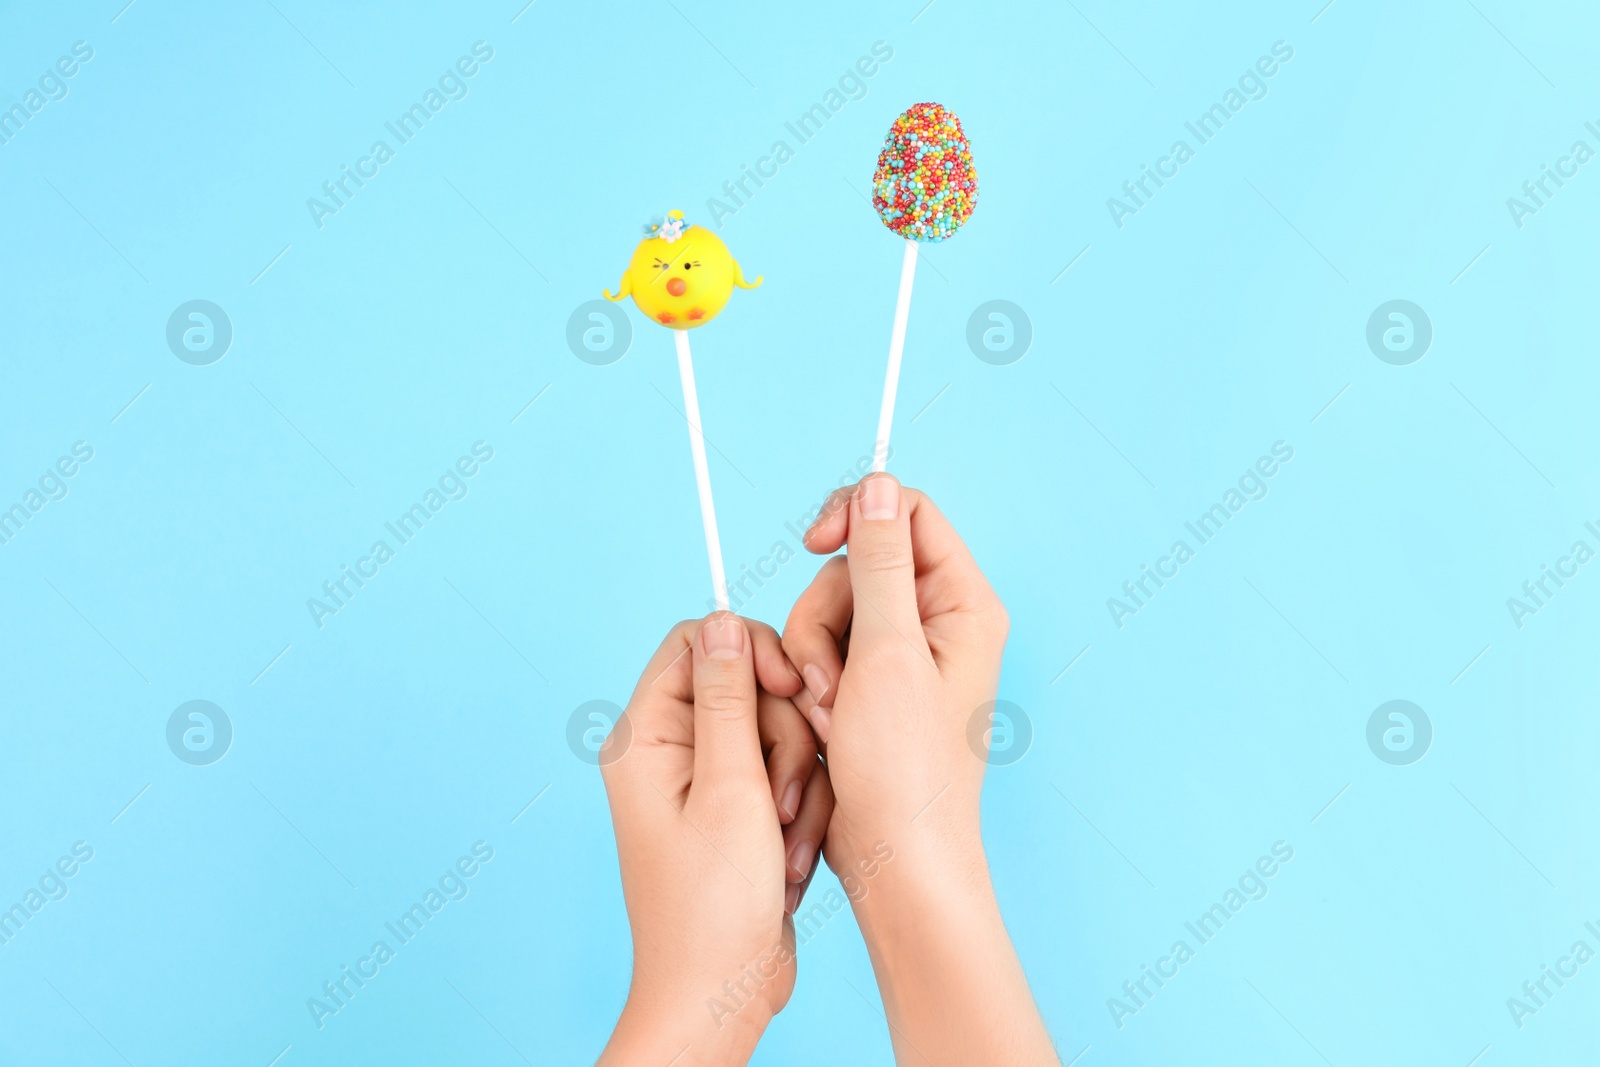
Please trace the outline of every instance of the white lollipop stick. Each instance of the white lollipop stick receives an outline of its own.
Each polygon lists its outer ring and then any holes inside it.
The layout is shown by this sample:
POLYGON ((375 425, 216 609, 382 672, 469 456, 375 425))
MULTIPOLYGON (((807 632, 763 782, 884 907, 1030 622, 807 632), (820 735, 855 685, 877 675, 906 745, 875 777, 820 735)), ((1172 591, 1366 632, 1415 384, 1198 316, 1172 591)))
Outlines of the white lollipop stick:
POLYGON ((717 610, 727 612, 730 608, 716 519, 692 365, 688 330, 671 330, 675 337, 676 351, 704 531, 717 610))
POLYGON ((906 239, 890 347, 888 364, 878 426, 872 470, 879 473, 886 470, 891 428, 918 253, 918 243, 912 239, 906 239))

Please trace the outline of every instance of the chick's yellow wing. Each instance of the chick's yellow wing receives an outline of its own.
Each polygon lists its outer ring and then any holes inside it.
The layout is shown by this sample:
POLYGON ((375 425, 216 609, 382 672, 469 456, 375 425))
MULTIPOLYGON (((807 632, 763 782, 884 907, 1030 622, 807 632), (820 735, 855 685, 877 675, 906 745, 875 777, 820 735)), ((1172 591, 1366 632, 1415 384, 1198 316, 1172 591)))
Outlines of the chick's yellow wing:
POLYGON ((753 289, 759 287, 763 280, 763 276, 758 275, 753 283, 747 282, 744 278, 740 267, 737 260, 733 260, 734 278, 734 283, 738 288, 745 289, 753 289))

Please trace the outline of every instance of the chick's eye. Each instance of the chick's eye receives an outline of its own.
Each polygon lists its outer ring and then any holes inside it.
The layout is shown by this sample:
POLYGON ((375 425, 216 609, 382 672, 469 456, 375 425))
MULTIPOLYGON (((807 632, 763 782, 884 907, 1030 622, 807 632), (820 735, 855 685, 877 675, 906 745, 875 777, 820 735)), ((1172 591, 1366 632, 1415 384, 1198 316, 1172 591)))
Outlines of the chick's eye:
POLYGON ((687 263, 687 262, 683 265, 683 269, 687 271, 690 270, 693 265, 692 263, 687 263))

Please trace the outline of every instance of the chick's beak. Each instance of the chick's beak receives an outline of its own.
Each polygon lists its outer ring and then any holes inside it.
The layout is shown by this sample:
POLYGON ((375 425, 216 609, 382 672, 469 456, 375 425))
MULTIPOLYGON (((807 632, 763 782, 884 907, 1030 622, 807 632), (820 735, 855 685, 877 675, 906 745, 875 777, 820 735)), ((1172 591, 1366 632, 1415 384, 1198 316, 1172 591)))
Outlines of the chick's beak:
POLYGON ((672 277, 666 284, 666 288, 669 294, 673 296, 682 296, 685 292, 687 288, 687 283, 682 277, 672 277))

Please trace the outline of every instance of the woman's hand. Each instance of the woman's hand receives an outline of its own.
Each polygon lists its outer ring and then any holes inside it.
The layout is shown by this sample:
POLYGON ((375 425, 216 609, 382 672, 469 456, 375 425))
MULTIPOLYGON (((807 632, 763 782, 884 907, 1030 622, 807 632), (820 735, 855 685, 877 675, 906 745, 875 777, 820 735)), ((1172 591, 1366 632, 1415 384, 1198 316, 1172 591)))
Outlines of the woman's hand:
POLYGON ((787 1002, 795 982, 794 927, 789 917, 804 887, 788 879, 788 857, 803 851, 815 856, 832 811, 832 792, 806 723, 789 699, 802 688, 771 628, 726 613, 675 626, 645 669, 626 711, 633 737, 626 753, 603 767, 634 946, 634 969, 628 1000, 600 1064, 743 1064, 770 1020, 787 1002))
POLYGON ((784 651, 801 672, 807 688, 795 698, 823 742, 838 803, 830 833, 832 844, 864 853, 882 839, 902 857, 921 842, 929 862, 969 861, 981 847, 978 813, 985 763, 968 742, 968 725, 995 696, 1008 626, 1006 611, 954 529, 925 494, 901 487, 890 475, 874 475, 836 494, 805 538, 810 551, 829 554, 848 543, 848 556, 830 558, 791 611, 783 638, 784 651), (840 651, 847 642, 849 666, 840 651))
POLYGON ((1007 613, 958 535, 927 497, 882 473, 838 493, 806 536, 809 550, 828 554, 847 544, 848 555, 828 561, 796 604, 785 627, 784 650, 802 672, 807 690, 796 697, 823 743, 837 803, 823 847, 829 865, 845 882, 875 969, 899 1062, 980 1065, 1044 1065, 1058 1062, 999 913, 981 841, 979 807, 984 770, 986 737, 1008 626, 1007 613))

